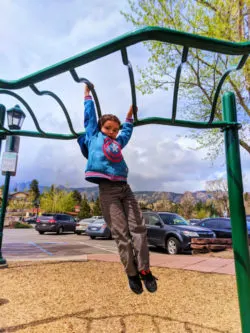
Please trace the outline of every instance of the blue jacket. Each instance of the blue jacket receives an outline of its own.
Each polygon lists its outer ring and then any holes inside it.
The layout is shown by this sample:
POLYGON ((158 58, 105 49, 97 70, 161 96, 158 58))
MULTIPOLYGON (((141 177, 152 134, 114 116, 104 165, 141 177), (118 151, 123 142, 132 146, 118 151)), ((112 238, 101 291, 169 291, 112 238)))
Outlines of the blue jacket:
POLYGON ((84 121, 85 133, 77 139, 83 154, 88 160, 87 166, 85 172, 85 179, 94 183, 100 183, 100 179, 107 179, 113 181, 127 181, 128 168, 123 158, 121 151, 126 145, 131 137, 133 129, 132 119, 127 119, 122 128, 118 137, 114 140, 101 132, 98 127, 94 103, 91 97, 89 96, 85 98, 84 105, 85 108, 84 113, 84 121))

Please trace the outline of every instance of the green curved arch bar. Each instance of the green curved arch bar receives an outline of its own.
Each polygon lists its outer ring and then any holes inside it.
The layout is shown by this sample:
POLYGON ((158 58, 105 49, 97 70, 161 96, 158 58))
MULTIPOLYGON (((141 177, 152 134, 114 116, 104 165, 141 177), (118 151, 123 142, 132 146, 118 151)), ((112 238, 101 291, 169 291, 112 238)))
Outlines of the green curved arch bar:
POLYGON ((11 89, 18 89, 26 87, 31 84, 34 84, 75 68, 93 61, 124 48, 144 41, 153 40, 180 45, 190 48, 195 48, 230 55, 244 55, 250 53, 250 42, 233 42, 200 36, 192 34, 159 27, 146 27, 122 35, 98 46, 46 68, 24 77, 17 80, 9 81, 0 79, 0 88, 11 89))
MULTIPOLYGON (((181 68, 181 64, 186 61, 187 51, 189 47, 230 55, 241 55, 245 62, 250 52, 250 42, 232 42, 205 37, 161 27, 145 27, 122 35, 109 41, 51 66, 19 79, 10 81, 0 79, 0 89, 6 89, 13 90, 33 86, 37 83, 58 75, 67 71, 72 72, 75 68, 96 60, 117 51, 121 51, 123 56, 123 63, 127 65, 128 63, 126 48, 140 42, 153 40, 175 44, 183 46, 183 58, 180 65, 177 69, 173 100, 173 110, 172 118, 166 118, 152 117, 139 120, 135 118, 134 126, 139 126, 149 124, 157 124, 196 128, 224 128, 228 126, 234 126, 239 127, 239 123, 226 121, 220 122, 212 121, 213 115, 216 105, 217 100, 224 78, 232 70, 228 70, 221 80, 221 82, 217 89, 212 112, 210 122, 199 122, 179 120, 175 119, 176 115, 178 93, 181 68)), ((43 133, 28 131, 18 131, 18 135, 68 140, 76 138, 81 133, 75 133, 68 122, 72 134, 43 133)), ((132 67, 130 65, 129 72, 129 76, 132 95, 132 101, 136 101, 135 89, 135 85, 133 77, 132 67)), ((5 130, 1 128, 0 133, 6 134, 5 130)), ((13 130, 11 133, 16 134, 13 130)))

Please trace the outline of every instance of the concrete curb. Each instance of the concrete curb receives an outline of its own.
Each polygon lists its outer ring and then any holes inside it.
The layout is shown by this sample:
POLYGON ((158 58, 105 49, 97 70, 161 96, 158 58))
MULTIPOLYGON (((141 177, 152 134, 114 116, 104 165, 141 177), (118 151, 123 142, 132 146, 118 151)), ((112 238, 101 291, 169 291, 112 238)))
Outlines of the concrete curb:
POLYGON ((84 262, 88 261, 87 255, 83 255, 79 256, 75 256, 71 257, 72 256, 64 257, 50 257, 34 258, 28 257, 30 258, 23 258, 17 257, 9 258, 8 257, 7 262, 17 262, 15 261, 22 262, 37 262, 41 261, 58 262, 77 261, 82 262, 80 261, 84 262))

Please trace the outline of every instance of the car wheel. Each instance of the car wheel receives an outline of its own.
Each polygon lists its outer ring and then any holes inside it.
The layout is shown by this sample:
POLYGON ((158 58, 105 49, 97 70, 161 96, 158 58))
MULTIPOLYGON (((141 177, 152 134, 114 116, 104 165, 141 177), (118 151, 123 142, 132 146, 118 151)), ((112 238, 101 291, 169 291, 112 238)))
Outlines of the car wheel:
POLYGON ((44 231, 39 231, 39 234, 42 234, 40 235, 44 234, 44 231))
POLYGON ((81 235, 82 232, 78 231, 76 231, 74 232, 78 235, 81 235))
POLYGON ((63 233, 63 228, 61 227, 59 227, 58 231, 57 229, 57 234, 59 234, 59 235, 63 233))
POLYGON ((97 237, 95 236, 90 236, 91 239, 95 239, 97 237))
POLYGON ((112 240, 113 239, 112 234, 111 232, 110 232, 107 238, 110 240, 112 240))
POLYGON ((180 244, 179 240, 174 237, 171 237, 166 240, 166 249, 168 254, 173 255, 178 254, 180 251, 180 244))

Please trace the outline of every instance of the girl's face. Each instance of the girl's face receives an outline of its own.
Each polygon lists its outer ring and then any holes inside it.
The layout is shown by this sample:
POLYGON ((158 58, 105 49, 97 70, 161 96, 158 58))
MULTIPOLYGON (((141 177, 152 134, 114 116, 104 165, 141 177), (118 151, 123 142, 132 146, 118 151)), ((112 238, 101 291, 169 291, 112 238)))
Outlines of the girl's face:
POLYGON ((115 121, 111 120, 107 120, 103 125, 101 128, 101 132, 106 135, 112 139, 116 139, 117 136, 119 132, 120 128, 119 124, 115 121))

